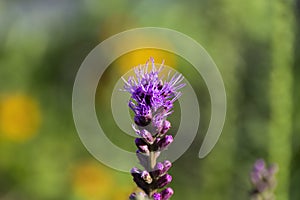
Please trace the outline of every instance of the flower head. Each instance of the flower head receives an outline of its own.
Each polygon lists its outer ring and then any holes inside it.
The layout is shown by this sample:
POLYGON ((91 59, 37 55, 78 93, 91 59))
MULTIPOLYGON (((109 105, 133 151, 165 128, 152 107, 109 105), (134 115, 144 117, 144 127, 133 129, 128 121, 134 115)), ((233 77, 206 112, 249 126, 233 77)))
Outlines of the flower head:
POLYGON ((145 66, 139 66, 135 68, 135 73, 136 77, 131 77, 127 80, 123 79, 125 83, 124 87, 125 91, 127 91, 131 94, 131 98, 129 101, 129 106, 133 111, 135 115, 134 122, 139 126, 146 126, 152 122, 155 122, 152 124, 156 127, 161 126, 162 121, 170 114, 173 107, 174 101, 178 99, 182 93, 177 90, 184 87, 185 83, 180 83, 183 79, 182 75, 177 73, 172 77, 170 77, 170 71, 166 81, 163 81, 159 74, 163 68, 163 62, 159 69, 156 69, 155 64, 153 59, 151 57, 152 69, 148 71, 149 62, 146 63, 145 66))

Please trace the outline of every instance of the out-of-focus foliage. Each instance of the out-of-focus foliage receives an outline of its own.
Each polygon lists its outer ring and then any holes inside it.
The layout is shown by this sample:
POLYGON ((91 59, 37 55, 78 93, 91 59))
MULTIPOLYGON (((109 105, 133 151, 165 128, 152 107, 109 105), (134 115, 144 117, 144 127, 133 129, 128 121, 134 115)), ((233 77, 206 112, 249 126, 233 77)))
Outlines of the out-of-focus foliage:
MULTIPOLYGON (((186 1, 172 0, 159 1, 117 0, 89 0, 85 1, 61 0, 2 0, 0 5, 0 200, 42 200, 62 199, 71 200, 114 200, 127 199, 130 193, 137 190, 130 175, 112 170, 98 162, 89 154, 81 142, 74 127, 71 108, 72 88, 76 73, 85 57, 98 43, 115 34, 128 29, 147 26, 167 27, 185 33, 203 45, 217 64, 224 80, 227 94, 228 108, 226 121, 222 135, 214 150, 204 160, 197 159, 198 152, 210 119, 210 97, 203 79, 187 61, 177 55, 160 50, 150 49, 137 50, 121 56, 105 72, 99 83, 96 99, 96 110, 101 122, 109 137, 114 143, 125 149, 134 151, 133 138, 121 131, 113 120, 110 108, 111 93, 117 80, 132 67, 144 63, 151 55, 159 63, 165 60, 165 64, 183 73, 196 92, 201 110, 201 118, 198 135, 190 148, 174 165, 170 172, 173 176, 174 199, 237 200, 249 199, 250 184, 249 175, 253 163, 258 157, 279 164, 277 196, 277 200, 300 200, 300 105, 300 67, 300 4, 298 0, 255 0, 249 1, 227 0, 190 0, 186 1)), ((174 125, 171 131, 175 132, 178 127, 178 112, 171 119, 174 125)), ((149 38, 136 38, 144 41, 149 38)))

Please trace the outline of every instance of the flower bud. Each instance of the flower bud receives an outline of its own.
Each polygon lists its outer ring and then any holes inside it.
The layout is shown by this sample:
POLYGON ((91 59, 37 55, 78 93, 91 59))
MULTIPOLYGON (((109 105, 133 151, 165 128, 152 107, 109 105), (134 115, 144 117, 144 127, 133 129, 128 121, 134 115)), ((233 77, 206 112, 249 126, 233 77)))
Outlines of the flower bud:
POLYGON ((135 167, 131 169, 131 173, 133 177, 138 176, 140 176, 141 172, 142 171, 137 168, 135 167))
POLYGON ((149 184, 147 184, 140 176, 138 177, 134 177, 133 179, 137 186, 142 189, 145 193, 149 193, 149 184))
POLYGON ((132 193, 129 197, 129 200, 136 200, 136 193, 132 193))
POLYGON ((138 187, 139 187, 147 193, 149 192, 149 183, 147 182, 149 179, 150 178, 152 183, 152 179, 150 175, 147 171, 142 171, 135 167, 131 169, 131 174, 133 177, 134 182, 136 183, 138 187))
POLYGON ((160 134, 163 135, 167 133, 167 132, 171 127, 171 123, 169 121, 165 120, 163 123, 162 130, 161 128, 160 134))
POLYGON ((253 169, 255 171, 261 171, 265 169, 265 161, 262 159, 258 159, 255 163, 253 169))
POLYGON ((138 126, 142 126, 143 127, 149 125, 152 119, 152 118, 151 114, 147 115, 144 116, 142 115, 137 115, 134 117, 134 121, 138 126))
POLYGON ((154 177, 158 177, 163 174, 164 166, 161 162, 158 162, 155 167, 153 171, 151 173, 153 178, 154 177))
POLYGON ((167 188, 161 192, 162 200, 169 200, 170 198, 174 193, 174 192, 171 188, 167 188))
POLYGON ((149 153, 149 149, 146 142, 144 140, 140 138, 136 138, 135 141, 135 143, 139 150, 143 153, 149 153))
POLYGON ((139 193, 132 193, 129 198, 129 200, 135 200, 146 199, 146 194, 142 192, 137 192, 139 193))
POLYGON ((168 174, 166 174, 164 175, 158 179, 157 184, 158 188, 162 188, 168 184, 172 181, 172 176, 168 174))
POLYGON ((151 133, 148 131, 144 129, 142 129, 141 131, 140 129, 139 135, 149 144, 153 144, 154 140, 154 139, 151 133))
POLYGON ((166 135, 165 137, 160 140, 159 139, 158 146, 161 151, 167 148, 173 141, 173 137, 170 135, 166 135))
POLYGON ((144 171, 143 171, 141 175, 141 176, 145 182, 149 184, 152 183, 152 178, 149 173, 150 172, 144 171))
POLYGON ((152 197, 153 199, 154 200, 162 200, 162 195, 159 193, 154 193, 152 197))
POLYGON ((165 173, 171 168, 172 164, 170 161, 166 160, 165 160, 163 164, 164 166, 162 173, 163 175, 165 173))

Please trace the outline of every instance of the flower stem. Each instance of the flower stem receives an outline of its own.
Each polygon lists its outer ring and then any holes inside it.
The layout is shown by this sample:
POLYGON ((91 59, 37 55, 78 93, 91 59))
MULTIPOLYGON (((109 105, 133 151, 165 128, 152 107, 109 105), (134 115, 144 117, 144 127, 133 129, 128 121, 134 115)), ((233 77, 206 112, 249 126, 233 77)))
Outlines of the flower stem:
MULTIPOLYGON (((150 151, 149 159, 150 171, 153 171, 155 167, 156 163, 157 155, 156 157, 156 152, 152 151, 150 151)), ((156 192, 158 191, 156 189, 154 190, 151 189, 149 193, 149 197, 153 197, 151 196, 156 192)))
POLYGON ((149 169, 154 170, 156 163, 156 152, 151 151, 150 154, 149 158, 150 160, 149 159, 150 166, 151 168, 149 169))

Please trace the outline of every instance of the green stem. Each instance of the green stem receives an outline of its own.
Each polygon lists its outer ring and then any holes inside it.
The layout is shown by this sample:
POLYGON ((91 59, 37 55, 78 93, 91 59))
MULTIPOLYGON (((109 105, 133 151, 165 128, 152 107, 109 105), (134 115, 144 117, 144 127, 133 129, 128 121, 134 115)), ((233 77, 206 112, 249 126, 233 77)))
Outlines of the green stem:
MULTIPOLYGON (((148 171, 150 171, 154 170, 155 166, 157 161, 156 162, 157 155, 156 157, 156 152, 150 151, 149 162, 150 170, 148 171)), ((149 197, 153 197, 151 196, 158 190, 150 190, 149 195, 149 197)))
POLYGON ((156 164, 156 152, 150 152, 150 158, 149 156, 150 160, 150 170, 153 170, 156 164))

